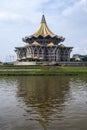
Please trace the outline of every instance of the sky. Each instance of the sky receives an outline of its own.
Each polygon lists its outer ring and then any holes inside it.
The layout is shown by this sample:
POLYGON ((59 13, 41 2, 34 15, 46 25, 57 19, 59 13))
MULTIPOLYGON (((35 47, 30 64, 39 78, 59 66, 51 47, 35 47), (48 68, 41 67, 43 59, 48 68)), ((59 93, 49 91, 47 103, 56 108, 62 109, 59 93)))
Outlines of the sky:
POLYGON ((62 43, 66 46, 69 46, 74 47, 72 52, 71 55, 71 56, 74 54, 78 54, 87 55, 87 0, 0 0, 0 61, 2 61, 4 62, 8 60, 12 60, 16 57, 15 48, 16 47, 24 46, 25 43, 22 40, 23 37, 33 34, 37 30, 41 20, 43 13, 45 16, 47 24, 50 29, 54 34, 59 35, 65 37, 65 41, 62 43))

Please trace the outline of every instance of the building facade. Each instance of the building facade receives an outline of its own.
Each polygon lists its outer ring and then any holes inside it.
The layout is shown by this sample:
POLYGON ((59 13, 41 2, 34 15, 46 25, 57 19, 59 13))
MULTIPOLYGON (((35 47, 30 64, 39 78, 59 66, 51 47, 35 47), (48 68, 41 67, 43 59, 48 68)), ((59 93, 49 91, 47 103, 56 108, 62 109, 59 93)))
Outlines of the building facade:
POLYGON ((56 35, 51 31, 47 25, 45 18, 45 17, 43 14, 42 17, 40 25, 37 31, 32 35, 27 36, 21 40, 26 43, 24 46, 20 47, 15 47, 15 51, 17 55, 17 62, 42 62, 40 61, 46 62, 44 61, 49 62, 53 62, 68 61, 66 62, 70 61, 70 54, 72 50, 73 47, 67 47, 62 44, 62 43, 65 39, 64 37, 56 35))

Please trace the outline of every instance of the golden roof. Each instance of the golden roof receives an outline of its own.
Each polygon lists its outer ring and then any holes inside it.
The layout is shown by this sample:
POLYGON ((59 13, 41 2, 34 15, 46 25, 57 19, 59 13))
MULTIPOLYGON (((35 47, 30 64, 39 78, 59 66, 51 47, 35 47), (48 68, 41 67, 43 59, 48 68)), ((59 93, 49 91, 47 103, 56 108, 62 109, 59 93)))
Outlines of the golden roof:
POLYGON ((37 59, 39 58, 36 56, 32 58, 37 59))
POLYGON ((53 44, 52 42, 47 45, 48 46, 54 46, 54 42, 53 44))
POLYGON ((74 59, 76 60, 74 61, 80 61, 82 60, 78 57, 74 59))
POLYGON ((40 60, 43 60, 43 57, 39 57, 40 60))
POLYGON ((27 58, 32 58, 31 54, 30 56, 27 56, 27 58))
POLYGON ((46 22, 45 17, 46 16, 42 15, 42 19, 40 25, 38 29, 38 30, 32 35, 36 37, 40 35, 44 37, 48 35, 52 36, 52 37, 56 35, 52 32, 51 31, 48 27, 46 22))
POLYGON ((26 57, 22 57, 22 59, 26 59, 26 57))
POLYGON ((37 42, 35 41, 31 44, 33 45, 37 45, 35 46, 41 45, 37 42))
POLYGON ((59 46, 61 47, 65 47, 64 44, 60 44, 59 46))

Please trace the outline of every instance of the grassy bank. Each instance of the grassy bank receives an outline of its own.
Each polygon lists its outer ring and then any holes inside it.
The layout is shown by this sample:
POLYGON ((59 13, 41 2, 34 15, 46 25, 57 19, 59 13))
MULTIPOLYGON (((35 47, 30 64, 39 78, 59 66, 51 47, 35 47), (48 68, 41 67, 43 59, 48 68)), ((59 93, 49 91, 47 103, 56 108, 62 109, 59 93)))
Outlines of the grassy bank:
POLYGON ((10 75, 8 76, 12 75, 16 76, 17 75, 21 75, 19 76, 26 75, 87 75, 87 66, 80 66, 82 67, 78 66, 77 67, 75 66, 76 67, 68 66, 20 66, 6 65, 2 65, 4 66, 0 66, 0 75, 10 75))

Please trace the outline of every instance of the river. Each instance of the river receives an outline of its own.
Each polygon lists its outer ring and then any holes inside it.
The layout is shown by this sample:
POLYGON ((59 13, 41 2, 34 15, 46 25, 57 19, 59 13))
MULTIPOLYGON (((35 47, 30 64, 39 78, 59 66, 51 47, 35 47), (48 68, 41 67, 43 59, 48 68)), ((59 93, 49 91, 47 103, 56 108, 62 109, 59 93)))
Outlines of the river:
POLYGON ((68 76, 18 76, 20 77, 15 76, 11 77, 11 76, 6 77, 2 76, 1 78, 0 76, 0 130, 87 130, 87 78, 83 76, 84 77, 68 76))

